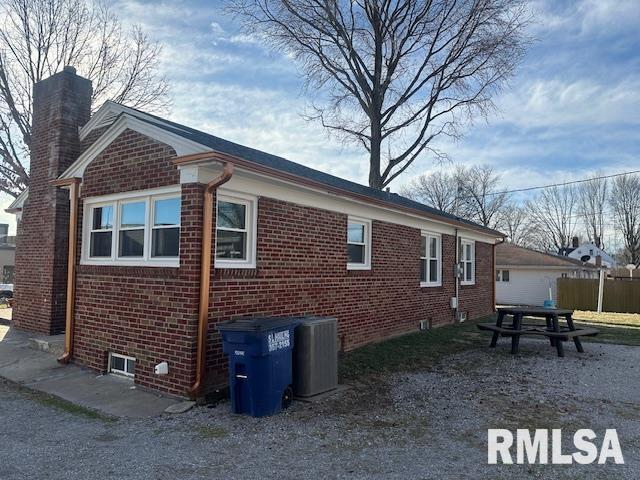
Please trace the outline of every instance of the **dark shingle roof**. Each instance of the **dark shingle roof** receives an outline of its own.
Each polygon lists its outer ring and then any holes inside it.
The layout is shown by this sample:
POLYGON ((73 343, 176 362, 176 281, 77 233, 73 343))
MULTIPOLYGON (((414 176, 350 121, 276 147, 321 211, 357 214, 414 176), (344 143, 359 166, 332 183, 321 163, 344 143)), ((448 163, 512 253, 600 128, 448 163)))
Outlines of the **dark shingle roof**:
POLYGON ((579 261, 571 258, 545 253, 508 243, 503 243, 496 246, 496 264, 502 266, 528 266, 551 267, 565 267, 570 268, 581 267, 589 269, 595 269, 596 267, 588 264, 586 265, 579 261))
MULTIPOLYGON (((244 159, 262 166, 270 168, 330 186, 335 188, 406 208, 422 212, 440 217, 444 220, 456 221, 495 236, 502 236, 501 233, 428 206, 397 194, 379 190, 337 177, 275 155, 232 142, 183 125, 141 111, 138 119, 180 136, 187 139, 208 147, 215 151, 244 159)), ((129 111, 134 110, 127 106, 129 111)))

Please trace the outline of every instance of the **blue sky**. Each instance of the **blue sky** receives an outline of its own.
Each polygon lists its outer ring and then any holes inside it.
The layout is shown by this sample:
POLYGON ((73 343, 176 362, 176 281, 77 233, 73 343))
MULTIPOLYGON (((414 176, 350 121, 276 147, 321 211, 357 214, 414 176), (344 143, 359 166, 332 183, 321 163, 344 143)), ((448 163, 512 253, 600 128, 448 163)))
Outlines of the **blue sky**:
MULTIPOLYGON (((437 145, 456 162, 466 164, 483 163, 493 165, 502 175, 506 187, 515 188, 581 178, 593 172, 615 173, 640 167, 640 16, 640 2, 633 0, 540 1, 530 2, 537 22, 529 28, 536 39, 508 88, 495 99, 499 110, 469 127, 461 141, 442 140, 437 145)), ((270 152, 351 180, 366 183, 368 169, 366 155, 352 146, 344 146, 328 136, 319 124, 307 122, 301 118, 308 100, 294 60, 241 32, 239 21, 223 13, 221 2, 174 0, 170 1, 118 0, 115 9, 126 22, 141 24, 151 37, 163 43, 162 67, 172 86, 173 107, 170 118, 219 136, 270 152)), ((437 167, 432 158, 424 156, 391 186, 395 190, 414 176, 437 167)))
MULTIPOLYGON (((544 1, 531 2, 531 8, 537 20, 530 32, 536 39, 510 86, 496 99, 499 110, 469 127, 464 138, 454 143, 443 140, 438 144, 454 161, 462 163, 488 163, 504 174, 505 183, 517 187, 581 177, 587 172, 601 170, 612 173, 639 166, 640 142, 637 132, 640 122, 640 1, 589 0, 572 2, 544 1)), ((143 24, 149 33, 165 44, 163 66, 173 85, 174 106, 171 116, 177 120, 226 138, 256 147, 362 183, 367 182, 367 156, 352 146, 346 147, 328 136, 319 124, 305 122, 301 117, 308 102, 299 73, 293 60, 241 32, 239 22, 223 12, 221 3, 188 1, 154 2, 122 0, 119 9, 124 19, 143 24)), ((432 158, 425 156, 393 185, 394 190, 415 175, 436 167, 432 158)))

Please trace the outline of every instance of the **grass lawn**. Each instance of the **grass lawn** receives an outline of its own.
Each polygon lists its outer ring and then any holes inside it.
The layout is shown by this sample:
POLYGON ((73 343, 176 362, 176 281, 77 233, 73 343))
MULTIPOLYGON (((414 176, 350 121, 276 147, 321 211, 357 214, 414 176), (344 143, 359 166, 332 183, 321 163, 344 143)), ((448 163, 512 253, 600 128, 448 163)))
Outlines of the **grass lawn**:
MULTIPOLYGON (((437 327, 429 331, 412 333, 359 348, 345 354, 340 361, 340 380, 344 382, 362 381, 371 375, 388 372, 425 370, 449 355, 471 348, 488 347, 491 335, 479 331, 475 323, 492 321, 494 316, 485 318, 460 324, 437 327)), ((640 314, 603 313, 576 311, 574 317, 577 324, 588 324, 599 329, 600 333, 594 337, 582 337, 583 341, 590 342, 640 346, 640 314)), ((528 323, 539 322, 544 325, 543 319, 527 319, 528 323)))
POLYGON ((640 314, 619 313, 605 312, 600 313, 591 311, 585 311, 575 310, 573 317, 576 321, 581 321, 587 323, 601 323, 615 325, 625 326, 640 327, 640 314))
MULTIPOLYGON (((481 333, 476 326, 476 320, 467 323, 436 327, 429 331, 412 333, 376 343, 367 345, 347 353, 342 358, 340 364, 340 379, 347 382, 357 380, 363 380, 371 374, 399 371, 424 370, 435 364, 445 356, 468 349, 484 345, 488 346, 489 336, 481 333)), ((492 321, 492 316, 477 321, 492 321)))
POLYGON ((575 322, 591 325, 600 330, 599 336, 591 337, 584 337, 584 341, 640 346, 640 314, 633 314, 604 312, 600 313, 589 311, 575 311, 574 316, 575 322))

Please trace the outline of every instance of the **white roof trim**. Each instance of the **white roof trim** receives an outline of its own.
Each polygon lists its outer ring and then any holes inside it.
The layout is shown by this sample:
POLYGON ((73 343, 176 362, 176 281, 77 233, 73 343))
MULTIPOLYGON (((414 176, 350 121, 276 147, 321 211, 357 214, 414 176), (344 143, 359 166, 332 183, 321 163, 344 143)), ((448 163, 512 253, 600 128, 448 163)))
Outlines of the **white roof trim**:
POLYGON ((592 267, 588 266, 569 265, 563 266, 537 265, 512 265, 496 264, 496 269, 506 269, 504 270, 513 269, 538 270, 578 270, 595 271, 596 269, 592 267))
POLYGON ((14 200, 9 206, 7 210, 21 209, 23 206, 25 202, 28 197, 28 188, 25 188, 14 200))
POLYGON ((177 129, 180 128, 169 123, 147 114, 109 100, 107 100, 90 119, 84 126, 80 128, 79 135, 81 141, 85 139, 91 131, 110 125, 114 122, 119 115, 123 113, 177 129))
POLYGON ((84 152, 78 158, 59 178, 65 178, 82 177, 87 166, 121 134, 125 129, 130 129, 172 147, 178 156, 210 151, 211 149, 200 144, 143 121, 125 112, 124 111, 105 133, 84 152))

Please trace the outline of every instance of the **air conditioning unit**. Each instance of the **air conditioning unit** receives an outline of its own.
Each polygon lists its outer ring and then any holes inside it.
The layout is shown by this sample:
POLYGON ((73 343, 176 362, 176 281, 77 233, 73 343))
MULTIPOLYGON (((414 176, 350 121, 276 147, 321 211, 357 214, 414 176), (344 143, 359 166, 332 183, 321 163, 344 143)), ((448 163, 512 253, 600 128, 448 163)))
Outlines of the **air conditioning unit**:
POLYGON ((311 317, 300 317, 300 323, 295 330, 293 365, 293 381, 294 395, 300 397, 310 397, 337 388, 338 382, 338 352, 337 319, 330 317, 311 317))

